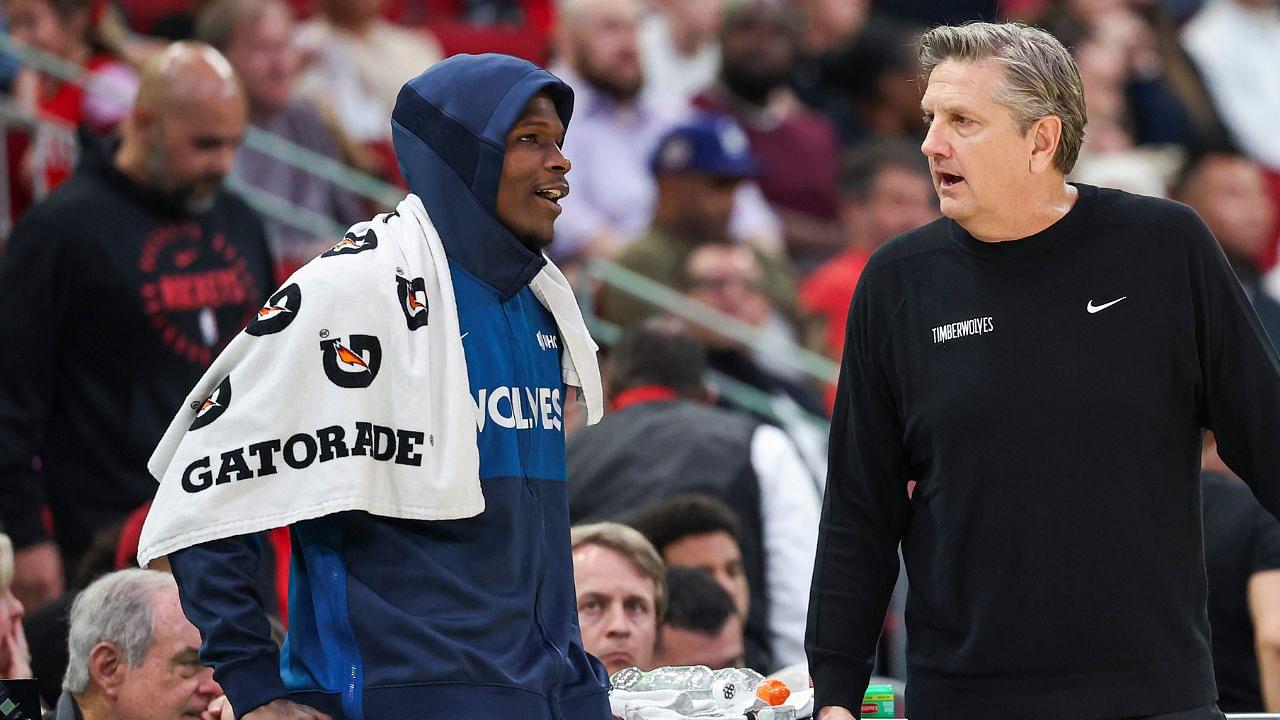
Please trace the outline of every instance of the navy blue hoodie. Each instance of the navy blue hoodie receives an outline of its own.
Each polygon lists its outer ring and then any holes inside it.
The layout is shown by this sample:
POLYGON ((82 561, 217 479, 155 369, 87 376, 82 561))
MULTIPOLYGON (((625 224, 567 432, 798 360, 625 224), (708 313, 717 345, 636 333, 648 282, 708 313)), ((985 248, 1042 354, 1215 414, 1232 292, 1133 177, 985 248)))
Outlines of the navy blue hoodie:
POLYGON ((527 285, 546 260, 520 243, 497 219, 495 205, 508 132, 534 94, 548 92, 566 126, 572 110, 572 91, 553 75, 529 63, 502 55, 450 57, 404 86, 391 119, 396 152, 411 191, 420 197, 443 240, 454 285, 476 415, 457 422, 477 422, 485 511, 474 519, 434 522, 394 520, 355 511, 294 524, 288 634, 283 652, 277 653, 251 582, 259 551, 251 538, 234 538, 206 543, 170 555, 186 612, 203 636, 202 659, 212 666, 238 715, 285 695, 344 720, 452 717, 483 719, 607 720, 610 716, 604 667, 583 650, 577 621, 569 543, 560 348, 557 326, 527 285))

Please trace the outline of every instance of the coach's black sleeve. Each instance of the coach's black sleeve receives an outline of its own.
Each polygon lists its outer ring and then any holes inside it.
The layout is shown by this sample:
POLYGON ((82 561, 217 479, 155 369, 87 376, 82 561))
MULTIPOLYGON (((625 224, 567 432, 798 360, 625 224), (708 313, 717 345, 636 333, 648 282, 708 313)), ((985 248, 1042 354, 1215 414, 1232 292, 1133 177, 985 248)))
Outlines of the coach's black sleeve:
POLYGON ((1274 516, 1280 519, 1280 363, 1274 346, 1270 343, 1251 304, 1212 235, 1198 217, 1188 210, 1186 226, 1193 230, 1191 279, 1196 303, 1197 342, 1202 382, 1202 419, 1205 426, 1214 431, 1222 458, 1250 487, 1260 502, 1274 516))
POLYGON ((902 444, 902 423, 889 379, 887 323, 892 308, 889 294, 878 298, 865 274, 851 308, 831 431, 828 479, 821 518, 806 637, 806 649, 815 689, 815 709, 832 705, 845 707, 858 714, 874 661, 874 654, 899 567, 897 548, 907 522, 909 474, 902 444))
POLYGON ((183 611, 202 636, 201 661, 214 669, 214 676, 229 699, 237 717, 242 717, 255 708, 287 695, 280 675, 278 650, 270 635, 270 627, 255 578, 263 550, 257 536, 242 536, 207 542, 169 554, 169 560, 179 587, 183 611))
POLYGON ((59 341, 69 302, 68 276, 73 270, 64 265, 62 247, 70 240, 54 219, 45 217, 38 207, 31 210, 17 225, 0 258, 0 326, 3 330, 4 351, 0 351, 0 520, 18 549, 48 539, 40 517, 44 496, 39 475, 32 466, 43 440, 56 387, 59 364, 59 341))

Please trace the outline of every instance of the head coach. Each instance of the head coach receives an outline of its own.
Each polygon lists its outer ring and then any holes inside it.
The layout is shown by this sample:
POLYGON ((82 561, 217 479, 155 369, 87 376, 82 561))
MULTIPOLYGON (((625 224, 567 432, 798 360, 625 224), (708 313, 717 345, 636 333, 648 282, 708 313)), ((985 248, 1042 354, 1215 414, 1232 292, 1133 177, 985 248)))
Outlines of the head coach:
POLYGON ((1274 516, 1280 509, 1280 363, 1219 247, 1197 214, 1182 204, 1066 182, 1082 143, 1086 118, 1080 75, 1067 50, 1049 34, 1019 24, 976 24, 932 29, 921 40, 927 155, 943 218, 892 240, 870 259, 852 303, 832 428, 829 477, 821 522, 806 644, 821 719, 848 718, 858 708, 897 571, 899 542, 909 575, 907 715, 917 720, 970 717, 1063 720, 1219 718, 1209 640, 1198 481, 1201 428, 1216 432, 1224 458, 1274 516))

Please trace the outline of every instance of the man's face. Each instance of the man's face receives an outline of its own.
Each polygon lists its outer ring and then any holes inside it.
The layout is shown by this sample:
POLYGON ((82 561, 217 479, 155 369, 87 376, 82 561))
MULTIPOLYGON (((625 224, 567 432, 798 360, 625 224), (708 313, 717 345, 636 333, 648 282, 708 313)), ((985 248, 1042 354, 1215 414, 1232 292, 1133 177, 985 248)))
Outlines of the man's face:
POLYGON ((190 212, 202 213, 211 208, 217 193, 234 164, 237 151, 245 134, 247 110, 244 98, 237 94, 233 98, 209 96, 174 107, 169 114, 134 120, 140 124, 147 152, 146 165, 147 174, 153 187, 190 212))
POLYGON ((874 250, 891 238, 932 221, 937 214, 929 178, 916 171, 899 166, 889 165, 878 170, 869 195, 863 200, 851 197, 845 201, 842 213, 846 231, 869 250, 874 250))
POLYGON ((659 631, 659 650, 657 664, 663 666, 705 665, 713 670, 742 666, 744 651, 744 624, 740 616, 735 613, 730 616, 717 634, 709 635, 664 624, 659 631))
POLYGON ((782 7, 778 4, 767 0, 755 0, 746 7, 737 9, 726 23, 721 34, 722 74, 724 81, 732 90, 751 102, 764 103, 770 91, 786 82, 794 64, 795 42, 791 29, 787 24, 782 7))
POLYGON ((1248 159, 1234 156, 1218 155, 1204 160, 1191 182, 1185 201, 1198 212, 1224 249, 1234 257, 1249 258, 1261 250, 1269 240, 1268 235, 1274 223, 1274 211, 1268 197, 1265 178, 1260 167, 1248 159))
POLYGON ((3 5, 10 31, 15 37, 37 49, 65 58, 72 47, 79 43, 78 37, 83 35, 88 17, 86 10, 74 13, 68 21, 60 16, 48 0, 5 0, 3 5))
POLYGON ((123 720, 177 720, 181 718, 197 718, 222 691, 213 678, 211 669, 201 665, 198 654, 200 643, 199 633, 182 612, 175 589, 157 593, 153 599, 153 642, 139 667, 124 667, 122 679, 114 696, 115 716, 123 720))
POLYGON ((565 129, 549 96, 540 93, 528 103, 523 114, 508 134, 503 168, 496 205, 498 219, 523 243, 537 253, 552 242, 553 223, 562 211, 558 200, 570 192, 566 175, 572 166, 561 150, 565 129))
POLYGON ((643 575, 621 554, 603 546, 588 544, 573 550, 574 579, 577 595, 578 615, 585 649, 603 662, 611 675, 624 667, 652 668, 657 626, 654 580, 643 575))
POLYGON ((617 100, 629 100, 639 92, 643 84, 643 73, 637 37, 638 15, 635 5, 629 0, 609 0, 582 9, 568 30, 571 44, 570 61, 575 69, 588 83, 617 100))
POLYGON ((691 567, 705 570, 726 590, 733 599, 740 615, 746 618, 750 602, 749 588, 743 568, 742 555, 738 544, 729 533, 721 531, 687 536, 667 545, 663 552, 664 559, 669 567, 691 567))
MULTIPOLYGON (((688 282, 686 296, 754 327, 761 327, 771 315, 772 308, 764 290, 764 274, 752 250, 745 246, 706 245, 692 249, 686 261, 686 274, 688 282)), ((689 329, 699 340, 714 348, 728 348, 737 346, 737 341, 708 328, 696 324, 689 329)))
POLYGON ((670 217, 671 229, 689 240, 696 242, 722 241, 728 238, 730 220, 734 207, 735 193, 741 181, 737 178, 727 178, 692 172, 688 173, 664 173, 658 178, 659 202, 674 209, 670 217))
POLYGON ((1003 206, 1024 191, 1032 178, 1030 159, 1034 147, 1033 132, 1020 133, 1011 110, 992 99, 1003 79, 1003 70, 994 60, 971 63, 946 60, 932 71, 922 104, 929 130, 921 148, 929 162, 942 213, 972 232, 973 227, 1001 218, 1003 206))
POLYGON ((286 10, 278 4, 267 4, 257 17, 242 22, 237 25, 225 50, 224 54, 242 80, 251 107, 255 114, 269 116, 282 110, 291 98, 296 67, 296 58, 291 46, 292 22, 286 10))

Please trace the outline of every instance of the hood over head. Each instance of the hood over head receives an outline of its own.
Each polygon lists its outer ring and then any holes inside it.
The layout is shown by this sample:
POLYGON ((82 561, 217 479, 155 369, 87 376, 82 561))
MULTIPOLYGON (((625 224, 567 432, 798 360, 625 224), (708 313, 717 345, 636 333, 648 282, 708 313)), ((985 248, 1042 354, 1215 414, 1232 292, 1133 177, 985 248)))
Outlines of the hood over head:
POLYGON ((529 249, 498 220, 496 206, 505 153, 507 135, 533 96, 544 91, 551 97, 562 123, 567 127, 572 114, 573 93, 569 86, 551 73, 527 61, 501 54, 460 54, 436 64, 402 86, 392 116, 392 138, 399 166, 411 192, 420 198, 443 241, 447 255, 508 298, 523 288, 546 263, 541 254, 529 249))

